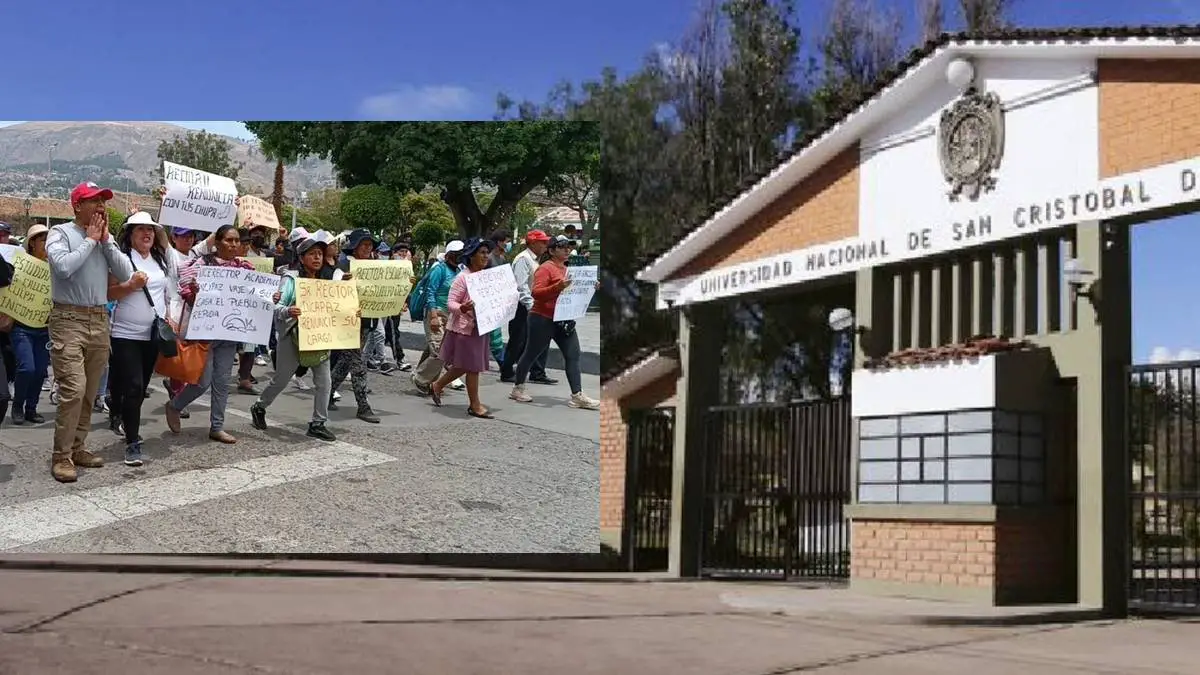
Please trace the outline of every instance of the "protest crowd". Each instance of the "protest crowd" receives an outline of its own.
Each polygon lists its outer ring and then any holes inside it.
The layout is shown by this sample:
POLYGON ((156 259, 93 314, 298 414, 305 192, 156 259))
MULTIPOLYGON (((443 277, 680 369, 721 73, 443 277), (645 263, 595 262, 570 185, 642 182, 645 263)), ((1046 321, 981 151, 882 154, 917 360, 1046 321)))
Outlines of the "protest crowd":
POLYGON ((509 398, 524 404, 533 400, 528 384, 558 385, 546 372, 546 355, 552 341, 562 353, 572 408, 596 410, 600 404, 582 391, 576 320, 585 312, 595 290, 595 268, 567 266, 579 243, 533 229, 518 243, 508 231, 498 230, 485 239, 453 240, 416 275, 412 247, 402 239, 390 245, 364 228, 340 234, 281 229, 263 199, 238 195, 215 176, 167 163, 159 223, 147 211, 133 211, 118 234, 110 233, 107 208, 114 192, 90 182, 76 186, 70 196, 74 222, 30 227, 19 247, 10 243, 11 227, 0 222, 0 333, 8 333, 12 362, 0 358, 0 424, 39 425, 47 421, 38 408, 44 394, 55 410, 50 473, 59 482, 77 481, 79 468, 100 468, 104 460, 87 448, 93 413, 107 414, 109 429, 124 440, 126 466, 143 465, 142 411, 156 373, 169 393, 162 412, 169 431, 178 435, 194 401, 209 395, 209 439, 223 444, 237 443, 224 425, 231 392, 253 398, 249 411, 254 429, 267 430, 269 408, 288 386, 314 394, 307 436, 324 441, 336 440, 326 424, 342 397, 338 390, 349 379, 358 421, 380 423, 370 400, 370 375, 408 372, 415 392, 442 407, 454 391, 466 390, 468 417, 494 418, 480 397, 480 378, 495 366, 502 381, 513 385, 509 398), (415 364, 407 361, 399 339, 401 321, 421 321, 426 347, 415 364), (174 189, 199 181, 211 190, 174 189), (270 375, 256 376, 255 369, 270 366, 270 375))

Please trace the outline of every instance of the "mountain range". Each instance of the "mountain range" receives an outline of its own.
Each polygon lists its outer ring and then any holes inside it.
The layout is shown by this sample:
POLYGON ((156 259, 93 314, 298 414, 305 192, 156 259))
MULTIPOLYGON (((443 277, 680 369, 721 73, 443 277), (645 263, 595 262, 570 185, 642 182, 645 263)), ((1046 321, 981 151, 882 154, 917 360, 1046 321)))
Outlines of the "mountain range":
MULTIPOLYGON (((154 122, 27 122, 0 128, 0 195, 65 198, 69 189, 80 182, 90 180, 120 191, 142 192, 158 184, 156 169, 162 165, 156 151, 160 142, 186 135, 190 130, 176 125, 154 122)), ((243 164, 237 180, 251 193, 266 194, 272 191, 275 163, 264 158, 255 145, 239 139, 224 137, 229 142, 232 161, 243 164)), ((285 186, 288 194, 335 186, 333 167, 328 161, 309 158, 285 169, 285 186)))

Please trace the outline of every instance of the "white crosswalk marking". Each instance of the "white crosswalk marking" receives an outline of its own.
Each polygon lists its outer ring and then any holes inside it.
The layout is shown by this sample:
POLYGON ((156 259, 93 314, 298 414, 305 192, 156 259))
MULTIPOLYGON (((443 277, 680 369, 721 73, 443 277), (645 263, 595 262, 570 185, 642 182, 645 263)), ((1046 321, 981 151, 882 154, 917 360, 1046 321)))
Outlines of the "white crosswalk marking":
POLYGON ((115 486, 100 487, 0 508, 0 551, 80 532, 141 516, 262 489, 396 461, 395 457, 342 442, 333 442, 306 451, 260 457, 213 468, 192 470, 115 486))

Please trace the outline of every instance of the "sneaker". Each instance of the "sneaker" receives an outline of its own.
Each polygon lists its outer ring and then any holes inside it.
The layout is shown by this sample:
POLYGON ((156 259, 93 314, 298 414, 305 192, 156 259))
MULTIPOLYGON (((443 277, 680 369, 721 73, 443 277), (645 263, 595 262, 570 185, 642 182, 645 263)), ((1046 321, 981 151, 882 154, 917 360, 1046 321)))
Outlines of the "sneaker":
POLYGON ((600 406, 599 401, 595 400, 583 393, 579 392, 572 395, 567 405, 574 408, 589 410, 598 410, 600 406))
POLYGON ((303 391, 308 391, 310 387, 301 377, 293 375, 292 379, 292 383, 298 390, 303 391))
POLYGON ((109 428, 114 434, 120 437, 124 437, 123 425, 121 419, 114 415, 109 415, 109 428))
POLYGON ((449 386, 453 389, 457 391, 461 391, 461 390, 465 389, 465 383, 460 379, 455 379, 449 386))
POLYGON ((396 370, 396 366, 389 362, 385 362, 380 365, 379 370, 380 374, 390 376, 396 370))
POLYGON ((110 411, 107 402, 102 399, 97 399, 93 407, 94 412, 99 413, 109 413, 110 411))
POLYGON ((260 394, 260 393, 255 387, 250 384, 239 384, 237 387, 237 393, 245 395, 249 395, 256 396, 260 394))
POLYGON ((368 423, 377 424, 381 421, 379 417, 374 414, 373 410, 369 407, 360 407, 357 412, 356 416, 358 419, 368 423))
POLYGON ((143 466, 142 447, 142 443, 139 441, 127 445, 124 457, 124 465, 134 467, 143 466))
POLYGON ((26 422, 33 424, 41 424, 45 422, 45 418, 35 410, 31 411, 26 411, 24 415, 26 422))
POLYGON ((180 419, 190 419, 190 411, 186 408, 180 411, 179 410, 179 415, 180 419))
POLYGON ((525 403, 532 402, 533 398, 526 393, 524 385, 515 385, 509 396, 509 398, 515 401, 525 403))
POLYGON ((266 357, 260 354, 255 357, 254 362, 256 366, 264 367, 268 365, 268 361, 266 357))
POLYGON ((342 394, 341 396, 340 392, 334 391, 331 396, 331 400, 334 402, 340 401, 342 398, 342 394))
POLYGON ((15 409, 12 412, 12 423, 15 425, 23 425, 25 422, 25 418, 24 414, 21 410, 15 409))
POLYGON ((258 402, 251 406, 250 411, 253 427, 260 430, 267 430, 266 413, 266 409, 258 402))
POLYGON ((329 411, 335 411, 339 410, 337 403, 337 398, 331 396, 327 407, 329 411))
POLYGON ((46 392, 50 391, 53 383, 48 379, 44 381, 40 391, 46 392))
POLYGON ((554 385, 558 384, 559 380, 549 377, 545 375, 533 377, 529 377, 529 382, 542 385, 554 385))
POLYGON ((402 372, 410 372, 413 368, 412 364, 405 362, 403 362, 398 365, 399 370, 402 372))
POLYGON ((336 437, 326 428, 324 423, 320 422, 313 422, 309 424, 306 435, 319 440, 330 442, 336 441, 336 437))

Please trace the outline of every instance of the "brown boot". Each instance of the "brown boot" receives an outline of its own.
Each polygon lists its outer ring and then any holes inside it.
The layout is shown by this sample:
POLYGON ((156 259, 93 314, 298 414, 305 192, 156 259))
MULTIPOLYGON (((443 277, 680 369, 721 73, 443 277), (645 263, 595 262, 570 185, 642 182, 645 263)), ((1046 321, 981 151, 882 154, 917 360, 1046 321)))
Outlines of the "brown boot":
POLYGON ((54 479, 60 482, 65 483, 75 482, 77 479, 77 472, 75 467, 71 460, 68 456, 64 455, 54 454, 52 461, 51 473, 54 479))
POLYGON ((176 410, 169 402, 165 405, 164 414, 167 426, 171 432, 176 434, 180 433, 181 428, 180 415, 180 411, 176 410))
POLYGON ((104 460, 90 452, 85 450, 78 450, 73 452, 72 457, 72 462, 76 467, 91 468, 100 468, 104 466, 104 460))
POLYGON ((210 432, 209 437, 212 440, 227 444, 232 444, 236 443, 236 438, 222 430, 220 431, 214 431, 210 432))

